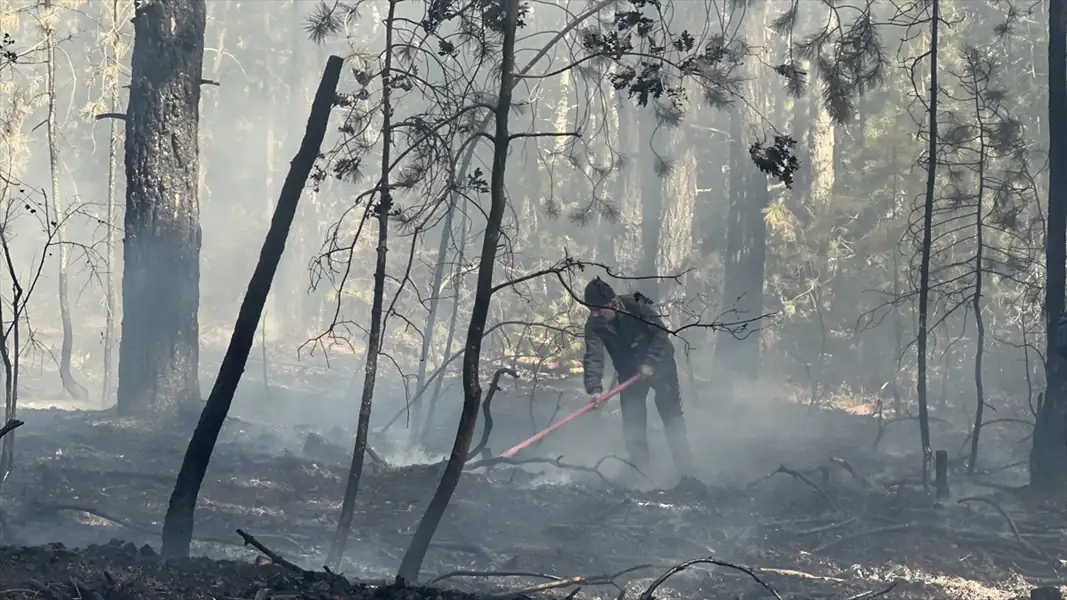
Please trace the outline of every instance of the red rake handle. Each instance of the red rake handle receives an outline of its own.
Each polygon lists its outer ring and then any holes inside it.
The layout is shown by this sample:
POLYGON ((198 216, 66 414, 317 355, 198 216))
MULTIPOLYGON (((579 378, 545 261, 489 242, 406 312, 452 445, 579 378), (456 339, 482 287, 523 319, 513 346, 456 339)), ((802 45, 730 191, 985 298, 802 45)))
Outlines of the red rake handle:
MULTIPOLYGON (((597 407, 595 403, 591 401, 581 408, 506 451, 501 455, 506 458, 511 458, 519 452, 551 434, 551 433, 564 426, 575 419, 597 407)), ((640 375, 636 375, 601 395, 600 402, 602 403, 619 394, 640 379, 640 375)))

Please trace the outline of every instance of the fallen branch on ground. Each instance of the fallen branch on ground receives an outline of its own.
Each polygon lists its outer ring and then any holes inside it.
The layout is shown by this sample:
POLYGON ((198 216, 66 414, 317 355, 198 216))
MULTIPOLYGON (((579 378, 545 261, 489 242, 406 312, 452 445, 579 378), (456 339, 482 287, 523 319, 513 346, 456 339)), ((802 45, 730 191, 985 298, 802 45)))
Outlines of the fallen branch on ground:
POLYGON ((7 434, 21 426, 25 424, 22 420, 12 419, 6 422, 3 427, 0 427, 0 438, 3 438, 7 434))
POLYGON ((802 482, 812 488, 816 493, 830 504, 833 509, 838 510, 839 508, 835 501, 828 496, 820 487, 803 474, 797 471, 788 468, 783 464, 775 471, 753 482, 746 487, 747 490, 777 474, 786 474, 797 480, 802 482))
POLYGON ((860 532, 832 540, 812 550, 811 553, 822 553, 843 543, 867 536, 906 530, 911 528, 914 524, 910 523, 900 524, 877 528, 860 532))
POLYGON ((610 455, 598 461, 593 467, 562 462, 563 455, 554 459, 538 457, 525 458, 497 457, 471 462, 466 465, 467 471, 479 468, 486 468, 499 465, 518 466, 529 464, 547 464, 561 469, 592 473, 597 475, 605 485, 611 485, 610 480, 599 470, 599 466, 608 458, 614 458, 630 466, 647 479, 646 475, 635 466, 621 458, 610 455))
POLYGON ((868 591, 853 595, 844 600, 869 600, 886 595, 894 589, 899 583, 899 581, 893 583, 881 590, 876 592, 872 591, 868 591))
POLYGON ((653 600, 655 590, 668 580, 671 577, 693 566, 704 564, 719 566, 736 570, 746 574, 770 593, 778 600, 783 600, 781 596, 768 584, 755 574, 753 570, 748 568, 708 557, 706 558, 689 560, 674 566, 669 569, 655 580, 643 591, 638 600, 653 600))
MULTIPOLYGON (((615 573, 589 577, 579 576, 554 580, 539 584, 517 589, 502 593, 486 595, 485 598, 492 600, 498 600, 531 593, 563 588, 578 585, 592 586, 611 585, 621 590, 625 590, 616 583, 616 579, 629 573, 654 567, 650 564, 644 564, 624 569, 615 573)), ((567 597, 573 597, 573 592, 567 597)))
POLYGON ((313 575, 313 572, 304 569, 285 559, 262 544, 252 536, 241 529, 237 529, 236 532, 242 539, 245 546, 250 545, 270 559, 272 563, 305 576, 313 575))
POLYGON ((458 570, 442 574, 430 580, 426 585, 433 585, 445 580, 460 577, 524 577, 544 579, 554 581, 560 581, 564 578, 547 574, 519 571, 482 571, 458 570))
POLYGON ((1017 525, 1014 520, 1005 510, 992 500, 988 498, 975 496, 958 499, 957 504, 965 504, 975 502, 982 503, 992 507, 1004 518, 1016 540, 1020 546, 1051 562, 1054 562, 1048 554, 1034 546, 1024 539, 1017 525))
MULTIPOLYGON (((44 513, 55 512, 81 512, 108 521, 125 528, 154 537, 160 535, 159 531, 147 526, 140 525, 93 507, 74 504, 52 504, 33 501, 30 507, 31 514, 36 517, 41 517, 44 513)), ((259 536, 265 539, 276 539, 292 545, 298 552, 306 553, 306 549, 296 541, 284 535, 269 534, 259 536)), ((210 537, 194 536, 194 541, 221 544, 229 546, 236 546, 245 545, 229 539, 210 537)))
POLYGON ((855 468, 845 459, 836 457, 830 457, 830 462, 839 466, 849 473, 853 478, 865 486, 869 486, 870 482, 863 477, 859 475, 855 468))

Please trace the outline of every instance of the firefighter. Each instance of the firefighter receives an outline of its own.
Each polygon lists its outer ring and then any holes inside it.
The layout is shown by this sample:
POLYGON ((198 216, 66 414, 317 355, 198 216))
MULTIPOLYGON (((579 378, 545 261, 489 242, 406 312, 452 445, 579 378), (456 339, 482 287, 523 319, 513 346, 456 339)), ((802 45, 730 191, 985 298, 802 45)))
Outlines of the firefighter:
POLYGON ((640 374, 640 379, 622 392, 620 401, 625 445, 632 461, 641 469, 649 463, 649 451, 647 437, 647 396, 649 389, 653 390, 656 408, 664 424, 667 440, 676 467, 684 479, 694 475, 683 414, 678 373, 673 346, 662 320, 656 313, 650 300, 639 294, 617 296, 611 286, 597 277, 585 287, 584 302, 591 312, 584 329, 585 348, 583 362, 585 389, 595 404, 602 405, 601 397, 605 350, 610 355, 620 382, 640 374))

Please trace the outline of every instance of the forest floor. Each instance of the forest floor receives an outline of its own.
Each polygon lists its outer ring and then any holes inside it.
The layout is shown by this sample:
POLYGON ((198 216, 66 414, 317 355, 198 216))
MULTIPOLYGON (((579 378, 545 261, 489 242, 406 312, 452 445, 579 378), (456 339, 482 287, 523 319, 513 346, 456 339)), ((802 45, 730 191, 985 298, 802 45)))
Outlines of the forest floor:
MULTIPOLYGON (((1032 586, 1066 584, 1067 520, 1062 513, 1026 504, 1008 489, 1018 482, 1018 468, 992 468, 968 478, 957 455, 967 433, 935 422, 936 447, 950 449, 953 498, 938 504, 918 485, 915 422, 889 425, 880 437, 877 419, 834 409, 811 410, 790 402, 750 399, 738 404, 712 399, 689 408, 689 429, 705 486, 677 484, 652 409, 650 439, 660 464, 640 475, 619 461, 603 461, 598 473, 590 470, 603 457, 619 452, 619 416, 609 408, 579 420, 525 456, 573 463, 581 469, 539 464, 476 469, 464 476, 424 565, 423 582, 482 594, 511 592, 558 578, 586 577, 576 598, 636 597, 673 564, 706 556, 752 569, 751 576, 730 567, 698 565, 669 579, 655 592, 658 598, 770 598, 808 598, 1008 599, 1024 596, 1032 586), (498 576, 485 573, 522 572, 530 576, 498 576)), ((462 594, 422 589, 397 592, 354 585, 321 572, 323 557, 334 530, 346 477, 351 429, 328 425, 353 422, 350 409, 261 399, 237 402, 218 444, 198 505, 194 554, 206 557, 165 563, 155 555, 163 516, 190 431, 187 424, 147 424, 105 412, 22 410, 16 469, 3 487, 0 559, 0 598, 258 598, 270 589, 276 598, 460 598, 462 594), (243 545, 239 527, 273 551, 319 575, 308 579, 273 564, 257 565, 258 551, 243 545)), ((434 450, 419 463, 398 450, 407 438, 399 424, 392 436, 374 436, 381 462, 372 461, 363 479, 343 574, 358 581, 390 580, 441 473, 434 450)), ((489 445, 498 452, 581 404, 565 392, 530 394, 515 389, 494 399, 496 425, 489 445)), ((983 465, 1005 465, 1026 457, 1021 433, 996 430, 983 435, 983 465)), ((440 454, 455 426, 450 410, 429 445, 440 454)), ((380 424, 395 412, 381 406, 375 421, 380 424)), ((551 593, 566 594, 576 586, 562 585, 551 593)))

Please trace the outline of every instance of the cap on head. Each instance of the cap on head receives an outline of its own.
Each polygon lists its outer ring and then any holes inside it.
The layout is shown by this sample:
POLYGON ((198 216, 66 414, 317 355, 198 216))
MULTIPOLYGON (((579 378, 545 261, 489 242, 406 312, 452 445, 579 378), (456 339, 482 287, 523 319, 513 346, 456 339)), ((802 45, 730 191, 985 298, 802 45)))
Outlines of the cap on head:
POLYGON ((616 295, 611 286, 597 277, 588 283, 584 291, 584 303, 592 307, 598 307, 607 306, 611 301, 615 299, 616 295))

